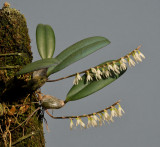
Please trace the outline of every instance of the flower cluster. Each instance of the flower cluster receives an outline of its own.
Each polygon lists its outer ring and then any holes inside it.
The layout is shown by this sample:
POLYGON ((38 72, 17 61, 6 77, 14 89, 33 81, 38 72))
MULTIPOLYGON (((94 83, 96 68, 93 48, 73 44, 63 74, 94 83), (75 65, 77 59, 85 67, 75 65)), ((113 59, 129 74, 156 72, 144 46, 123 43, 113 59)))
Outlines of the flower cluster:
POLYGON ((119 100, 118 102, 107 108, 103 110, 90 114, 86 115, 78 116, 75 117, 75 116, 69 118, 70 120, 70 129, 72 129, 78 126, 80 126, 80 127, 85 129, 86 128, 101 126, 107 122, 107 123, 114 122, 113 118, 116 117, 121 117, 124 112, 124 111, 121 106, 120 107, 119 100), (86 125, 82 120, 82 118, 86 118, 88 119, 88 123, 86 125), (107 111, 110 110, 110 113, 107 111), (74 120, 76 120, 75 124, 74 121, 74 120), (114 107, 117 106, 118 108, 114 107))
MULTIPOLYGON (((136 63, 142 62, 142 58, 145 59, 145 57, 139 50, 141 46, 138 46, 137 48, 125 56, 120 58, 121 59, 113 60, 115 61, 108 62, 100 66, 95 67, 90 69, 80 73, 85 73, 86 75, 86 82, 91 81, 92 81, 94 77, 97 80, 101 80, 103 75, 104 78, 107 78, 111 76, 112 74, 110 73, 119 74, 120 74, 120 71, 126 70, 127 66, 127 62, 130 67, 135 66, 136 63), (131 57, 132 55, 133 59, 131 57)), ((79 73, 77 73, 75 78, 73 82, 74 85, 78 85, 78 82, 83 79, 82 78, 79 73)))

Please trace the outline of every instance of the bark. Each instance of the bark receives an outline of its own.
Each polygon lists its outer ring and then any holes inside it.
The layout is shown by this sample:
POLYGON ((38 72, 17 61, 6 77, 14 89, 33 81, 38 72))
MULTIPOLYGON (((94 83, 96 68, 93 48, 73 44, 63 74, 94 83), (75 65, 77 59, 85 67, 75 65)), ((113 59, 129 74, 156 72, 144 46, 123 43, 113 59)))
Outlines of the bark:
POLYGON ((45 83, 46 79, 42 77, 34 79, 32 77, 32 73, 19 76, 15 76, 16 72, 20 70, 24 66, 32 61, 32 55, 30 43, 30 39, 28 34, 28 30, 25 17, 16 9, 10 8, 8 4, 5 4, 1 10, 0 8, 0 146, 11 146, 11 144, 14 146, 20 147, 24 146, 29 147, 29 146, 36 147, 44 147, 45 145, 42 120, 43 122, 43 114, 41 114, 41 108, 33 114, 34 111, 39 107, 39 103, 32 103, 39 101, 35 92, 35 91, 45 83), (27 117, 29 119, 26 121, 27 117))

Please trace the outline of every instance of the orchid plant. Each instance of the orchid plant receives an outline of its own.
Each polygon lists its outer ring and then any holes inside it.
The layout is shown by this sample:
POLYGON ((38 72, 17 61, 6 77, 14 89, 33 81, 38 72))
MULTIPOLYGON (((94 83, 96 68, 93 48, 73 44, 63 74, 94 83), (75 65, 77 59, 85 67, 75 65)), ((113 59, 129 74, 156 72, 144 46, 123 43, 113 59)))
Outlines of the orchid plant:
MULTIPOLYGON (((41 103, 42 108, 46 110, 46 113, 50 116, 55 119, 70 119, 70 127, 71 129, 78 126, 82 128, 87 128, 91 127, 100 126, 106 122, 110 123, 114 121, 113 118, 116 117, 121 117, 124 111, 120 105, 120 101, 116 102, 110 106, 104 109, 94 113, 77 116, 70 116, 56 117, 50 114, 47 109, 57 109, 63 107, 67 103, 71 101, 75 101, 86 97, 103 88, 118 79, 121 75, 125 73, 127 69, 127 63, 130 67, 136 65, 134 64, 141 62, 145 57, 139 50, 141 46, 138 46, 136 49, 124 56, 116 60, 112 60, 106 61, 96 66, 86 70, 64 77, 57 79, 51 80, 47 80, 47 82, 53 82, 61 80, 72 77, 76 77, 73 82, 73 86, 68 93, 66 97, 65 101, 56 98, 52 96, 46 95, 42 96, 42 94, 38 93, 41 103), (82 118, 88 118, 88 124, 85 124, 82 118)), ((74 44, 67 48, 58 55, 53 58, 53 56, 55 49, 55 35, 53 30, 50 25, 38 24, 36 31, 36 38, 38 51, 42 59, 29 64, 22 68, 17 74, 17 76, 31 72, 33 72, 33 77, 45 77, 48 79, 49 76, 61 70, 75 62, 102 48, 111 43, 107 38, 99 36, 91 37, 82 40, 74 44)))

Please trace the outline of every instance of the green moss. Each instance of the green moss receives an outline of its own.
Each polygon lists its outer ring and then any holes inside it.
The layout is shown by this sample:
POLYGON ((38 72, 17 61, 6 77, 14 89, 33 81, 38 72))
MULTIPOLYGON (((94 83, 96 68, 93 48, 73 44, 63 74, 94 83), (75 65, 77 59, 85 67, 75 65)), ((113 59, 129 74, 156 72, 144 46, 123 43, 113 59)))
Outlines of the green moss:
MULTIPOLYGON (((32 55, 30 43, 30 39, 28 34, 28 30, 25 17, 17 10, 9 7, 3 7, 0 11, 0 55, 2 54, 17 53, 25 53, 22 55, 18 55, 0 56, 0 71, 5 69, 4 67, 9 66, 13 66, 13 67, 18 65, 19 67, 20 68, 7 69, 7 71, 6 76, 10 78, 14 76, 15 72, 16 72, 25 65, 31 62, 32 60, 32 55), (1 69, 2 66, 3 68, 4 69, 1 69)), ((6 82, 7 78, 2 78, 4 79, 0 78, 1 82, 0 80, 1 83, 3 79, 4 84, 6 82)), ((2 77, 4 75, 0 73, 0 77, 2 77)))
MULTIPOLYGON (((0 103, 4 104, 11 110, 11 105, 15 105, 24 104, 25 102, 30 103, 34 101, 38 101, 34 91, 45 83, 46 79, 34 80, 31 79, 31 74, 26 74, 22 76, 18 77, 14 77, 15 73, 25 65, 32 61, 32 55, 30 43, 30 39, 28 34, 28 30, 25 17, 18 10, 11 8, 7 5, 0 9, 0 103), (24 53, 22 54, 16 54, 14 53, 24 53), (11 55, 12 52, 15 55, 11 55), (30 97, 27 96, 30 94, 30 97), (39 82, 36 84, 34 83, 39 82)), ((27 138, 20 142, 15 145, 18 147, 26 146, 27 147, 31 146, 36 147, 44 147, 45 145, 43 130, 42 121, 40 117, 40 112, 37 112, 28 122, 25 126, 24 124, 20 127, 11 132, 12 134, 12 142, 16 141, 24 135, 30 134, 32 132, 38 132, 37 134, 27 138)), ((6 125, 8 125, 8 120, 11 120, 10 130, 14 129, 18 124, 18 122, 21 123, 38 107, 36 104, 32 104, 27 111, 20 115, 18 114, 20 107, 16 108, 17 110, 14 116, 7 114, 7 111, 1 113, 0 120, 0 124, 3 131, 6 131, 6 125)), ((0 131, 0 146, 4 146, 4 143, 1 130, 0 131)), ((9 142, 9 136, 7 136, 7 142, 9 142)))
MULTIPOLYGON (((25 146, 28 147, 26 146, 40 147, 44 147, 45 143, 44 141, 43 128, 40 116, 39 117, 39 112, 31 118, 30 121, 28 121, 27 125, 24 126, 24 125, 17 130, 14 131, 17 133, 14 133, 15 135, 16 136, 12 135, 12 142, 17 141, 17 139, 22 137, 23 135, 22 131, 23 133, 24 131, 24 135, 31 134, 31 132, 35 132, 36 134, 32 136, 27 138, 28 139, 25 139, 19 143, 16 144, 17 147, 25 146)), ((22 122, 30 115, 30 112, 32 108, 32 113, 34 109, 35 111, 35 107, 33 105, 26 113, 21 116, 21 120, 18 120, 22 122)))

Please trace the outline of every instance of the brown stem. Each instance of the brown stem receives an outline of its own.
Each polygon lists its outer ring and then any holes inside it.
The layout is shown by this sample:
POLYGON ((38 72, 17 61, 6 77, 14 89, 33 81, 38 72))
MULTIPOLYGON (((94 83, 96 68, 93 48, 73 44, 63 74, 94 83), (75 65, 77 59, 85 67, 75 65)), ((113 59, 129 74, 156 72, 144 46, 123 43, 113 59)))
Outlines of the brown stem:
MULTIPOLYGON (((67 119, 74 118, 83 117, 92 116, 94 113, 86 114, 78 116, 68 116, 56 117, 52 115, 47 111, 49 110, 46 110, 46 113, 51 117, 54 119, 67 119)), ((97 113, 101 113, 105 110, 107 110, 116 105, 121 101, 119 100, 113 104, 112 105, 108 107, 103 110, 102 110, 95 112, 95 115, 97 113)))

